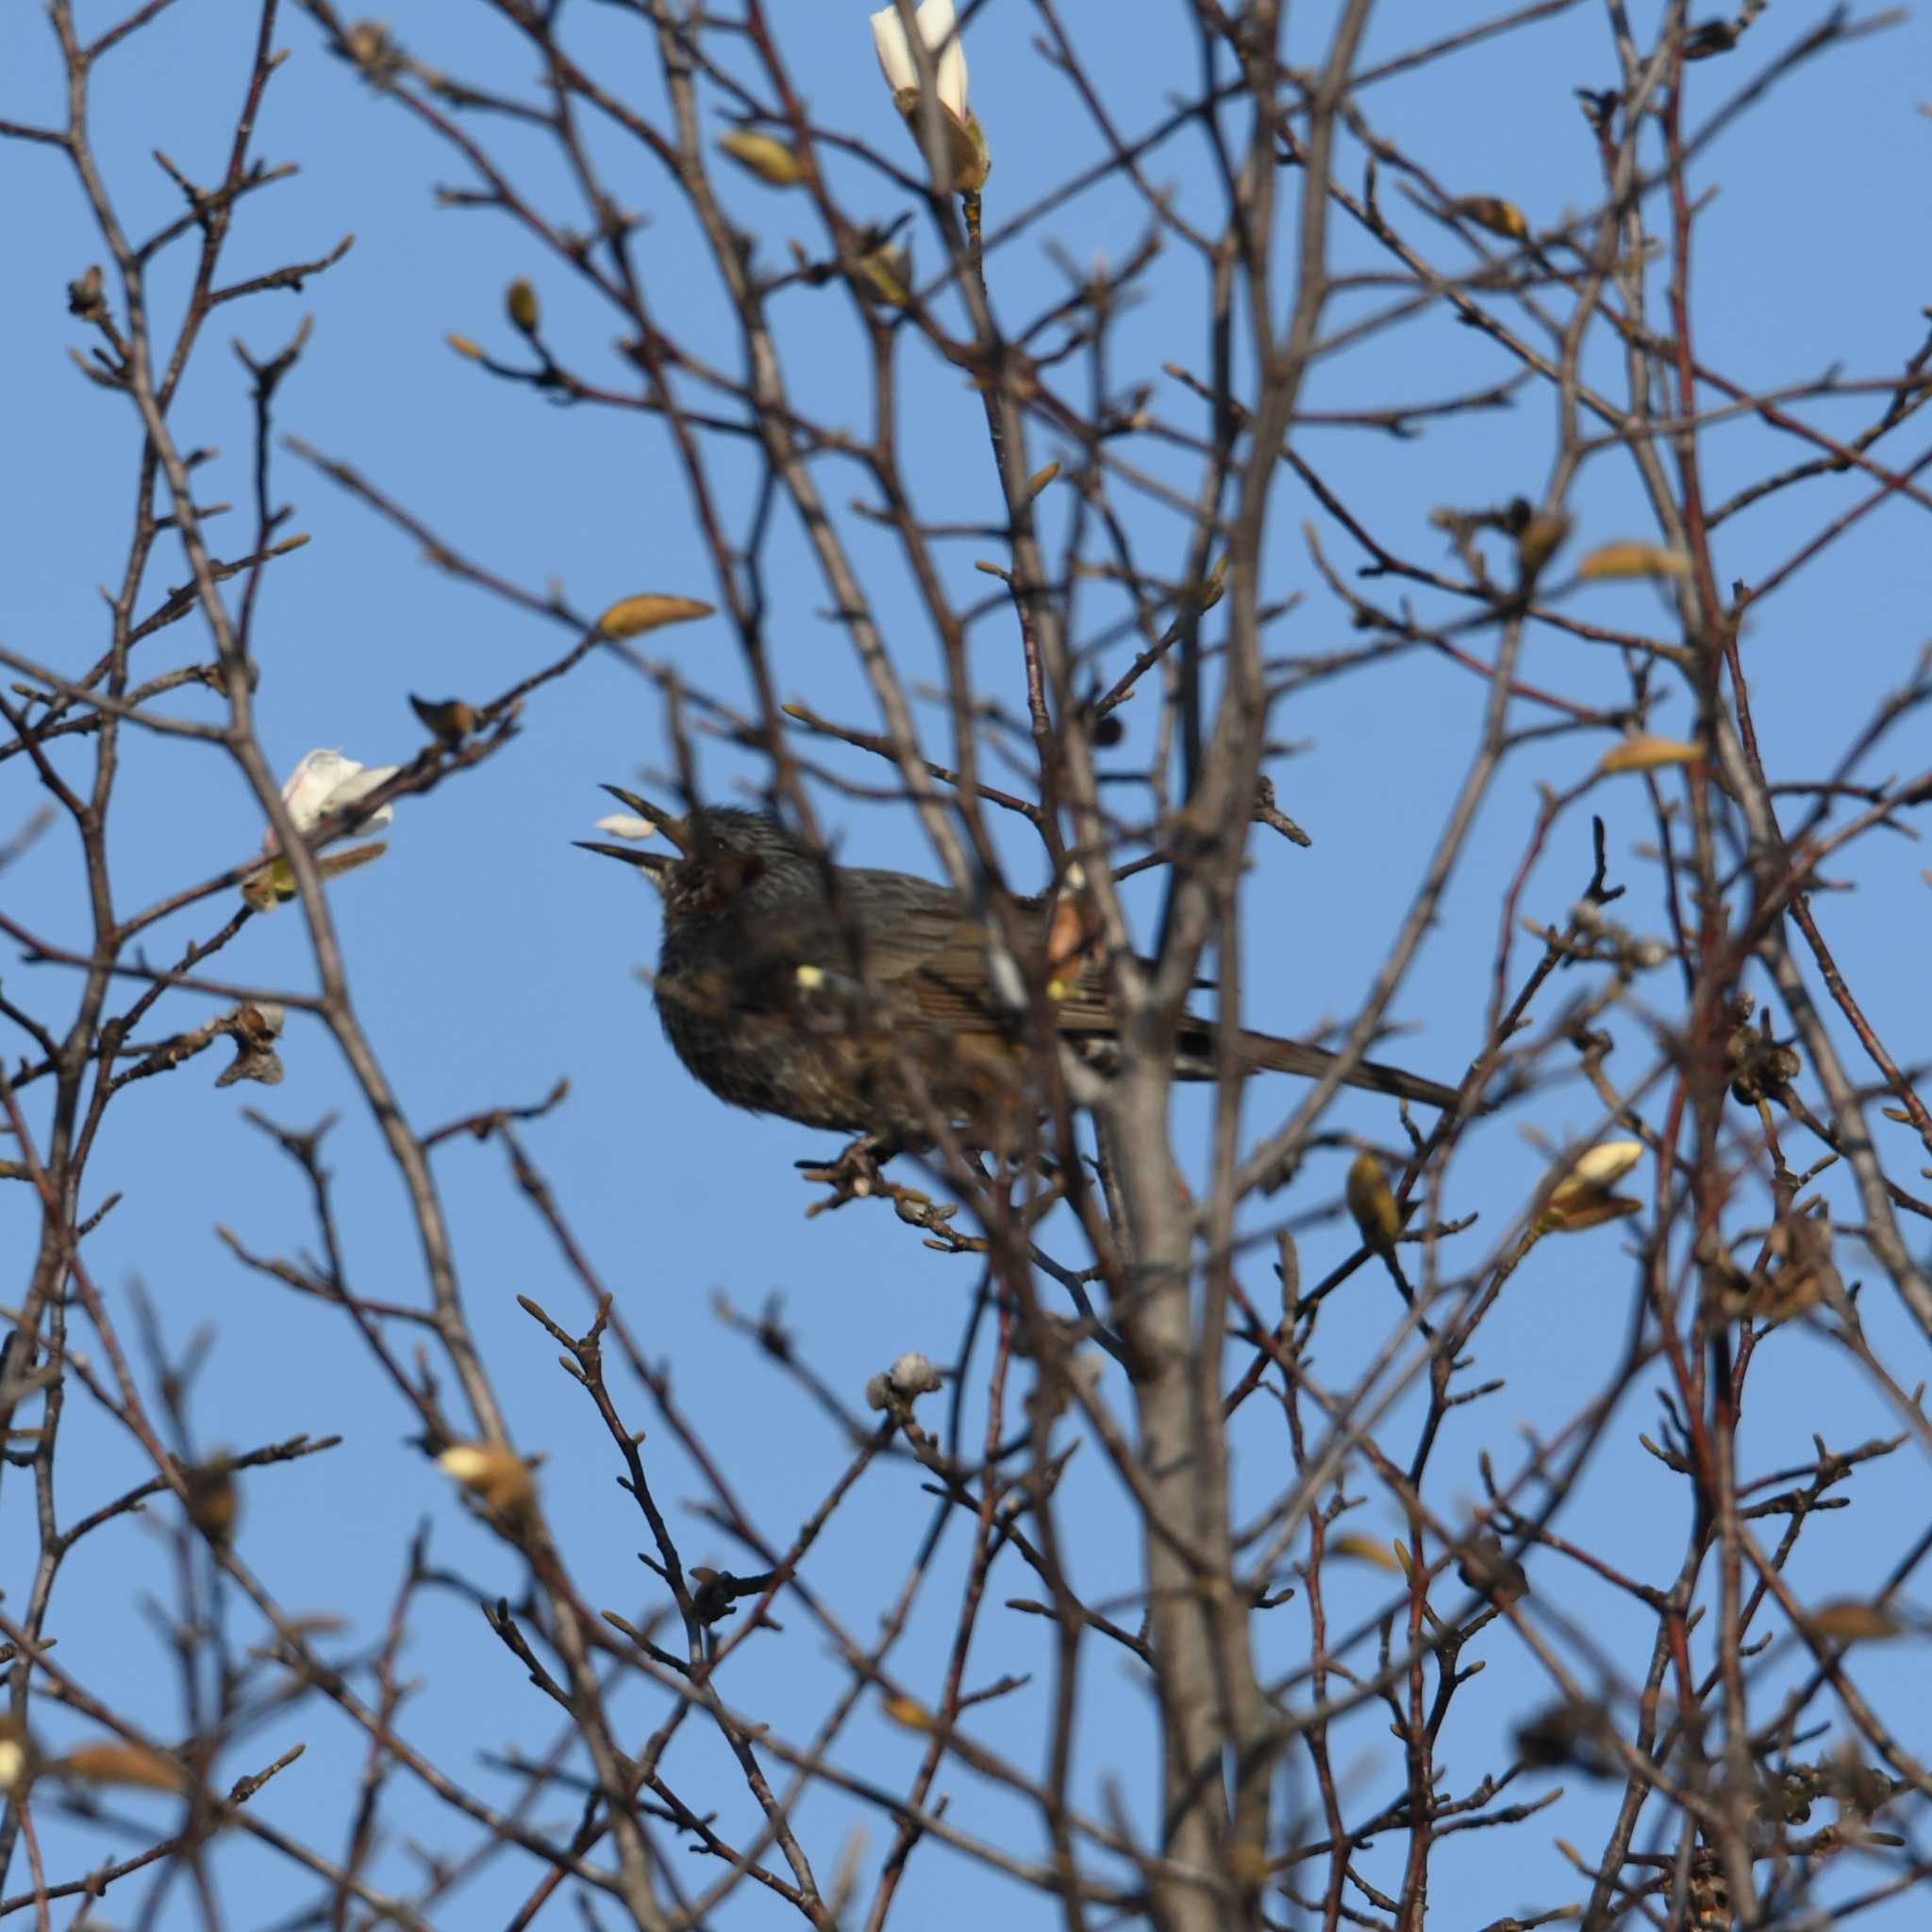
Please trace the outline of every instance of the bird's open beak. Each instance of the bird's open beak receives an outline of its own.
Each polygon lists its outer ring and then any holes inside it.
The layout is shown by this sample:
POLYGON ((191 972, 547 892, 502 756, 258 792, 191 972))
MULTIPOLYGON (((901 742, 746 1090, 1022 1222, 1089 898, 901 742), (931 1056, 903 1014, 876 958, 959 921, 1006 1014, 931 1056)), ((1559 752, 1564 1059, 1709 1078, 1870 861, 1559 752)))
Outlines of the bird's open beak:
POLYGON ((641 870, 660 889, 670 869, 678 862, 676 856, 659 852, 640 851, 631 847, 600 841, 574 841, 574 844, 579 848, 610 857, 641 870))
POLYGON ((581 848, 618 859, 641 871, 661 889, 669 870, 690 852, 691 842, 686 820, 623 788, 607 784, 602 788, 633 813, 653 824, 675 849, 671 852, 640 849, 631 845, 585 841, 572 841, 581 848))
POLYGON ((682 856, 690 856, 691 845, 687 821, 682 815, 668 810, 645 799, 637 793, 614 785, 607 784, 600 787, 633 813, 650 822, 682 856))

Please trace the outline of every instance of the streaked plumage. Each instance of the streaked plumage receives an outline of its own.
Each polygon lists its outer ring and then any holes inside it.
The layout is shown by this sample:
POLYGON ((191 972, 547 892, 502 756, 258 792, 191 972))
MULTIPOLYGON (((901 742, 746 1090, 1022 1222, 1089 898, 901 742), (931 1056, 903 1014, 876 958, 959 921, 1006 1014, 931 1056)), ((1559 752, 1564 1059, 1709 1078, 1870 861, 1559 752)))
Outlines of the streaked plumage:
MULTIPOLYGON (((717 807, 678 819, 617 788, 607 788, 666 832, 677 855, 594 843, 589 846, 644 870, 664 895, 664 938, 656 981, 658 1011, 672 1047, 697 1079, 729 1104, 822 1127, 915 1146, 929 1138, 915 1082, 952 1121, 987 1127, 992 1116, 1033 1111, 1024 1020, 995 997, 988 979, 987 931, 948 887, 893 871, 820 866, 779 822, 765 814, 717 807)), ((1105 1070, 1116 1044, 1103 962, 1066 944, 1057 928, 1050 938, 1060 956, 1053 1007, 1057 1033, 1090 1063, 1105 1070)), ((1239 1038, 1244 1069, 1320 1076, 1335 1057, 1321 1048, 1246 1030, 1239 1038)), ((1348 1083, 1444 1109, 1457 1104, 1456 1091, 1390 1067, 1363 1061, 1349 1073, 1348 1083)), ((1174 1074, 1185 1080, 1215 1076, 1213 1022, 1189 1017, 1177 1037, 1174 1074)), ((1050 944, 1048 907, 1039 900, 1014 900, 1016 920, 1041 962, 1050 944)))

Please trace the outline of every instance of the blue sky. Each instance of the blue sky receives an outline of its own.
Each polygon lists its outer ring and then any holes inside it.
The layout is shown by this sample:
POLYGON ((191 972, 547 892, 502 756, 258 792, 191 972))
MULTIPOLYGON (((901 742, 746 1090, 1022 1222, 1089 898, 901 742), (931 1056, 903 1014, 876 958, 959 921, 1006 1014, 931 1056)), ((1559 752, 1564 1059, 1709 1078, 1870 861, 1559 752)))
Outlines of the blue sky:
MULTIPOLYGON (((806 1220, 794 1159, 829 1151, 819 1136, 723 1108, 671 1058, 635 972, 655 951, 655 908, 639 883, 574 850, 606 805, 597 780, 637 781, 669 763, 654 687, 615 660, 595 660, 531 702, 515 742, 434 796, 403 806, 379 864, 331 891, 358 1008, 419 1130, 505 1104, 530 1104, 563 1076, 567 1102, 526 1143, 650 1357, 757 1520, 781 1544, 824 1495, 847 1445, 831 1422, 712 1311, 777 1295, 813 1369, 856 1407, 864 1380, 903 1350, 955 1355, 973 1266, 927 1253, 882 1207, 806 1220)), ((312 312, 277 425, 363 471, 452 544, 591 612, 638 590, 716 598, 679 475, 650 420, 550 406, 450 353, 449 330, 516 362, 503 291, 528 275, 558 347, 590 375, 621 380, 614 328, 527 236, 484 212, 436 206, 461 165, 287 18, 257 151, 301 166, 237 225, 229 273, 259 273, 355 233, 346 258, 301 292, 226 308, 198 355, 175 411, 220 555, 241 544, 251 495, 245 374, 227 349, 272 353, 312 312)), ((436 1561, 513 1597, 523 1586, 496 1541, 405 1441, 412 1423, 346 1324, 240 1269, 218 1223, 258 1253, 312 1245, 301 1177, 242 1116, 248 1105, 297 1128, 338 1115, 327 1147, 351 1277, 364 1294, 416 1301, 425 1291, 402 1192, 356 1090, 320 1032, 292 1018, 275 1091, 212 1087, 213 1057, 130 1091, 108 1112, 83 1209, 123 1197, 85 1252, 132 1334, 139 1281, 177 1347, 204 1325, 216 1342, 194 1395, 202 1441, 242 1447, 301 1432, 342 1434, 327 1455, 251 1482, 240 1548, 290 1609, 348 1619, 345 1652, 379 1637, 409 1536, 426 1519, 436 1561)), ((1697 165, 1701 355, 1748 389, 1893 374, 1921 341, 1924 25, 1908 19, 1800 69, 1697 165)), ((1263 840, 1248 900, 1248 1016, 1305 1034, 1349 1015, 1397 926, 1474 740, 1483 687, 1422 653, 1310 687, 1274 721, 1301 754, 1273 768, 1284 806, 1315 838, 1310 851, 1263 840)), ((561 650, 569 638, 425 566, 417 547, 279 452, 274 478, 310 541, 269 574, 259 623, 261 734, 275 766, 339 745, 369 763, 408 758, 422 736, 407 694, 483 699, 561 650)), ((92 662, 107 635, 96 588, 119 569, 138 443, 123 400, 84 383, 63 286, 98 257, 71 173, 47 149, 4 147, 0 220, 12 294, 0 309, 8 444, 0 642, 68 673, 92 662)), ((465 1138, 437 1155, 469 1315, 584 1598, 631 1616, 658 1601, 619 1465, 581 1393, 515 1298, 529 1295, 569 1327, 588 1310, 498 1150, 465 1138)), ((1615 76, 1607 29, 1588 5, 1361 96, 1370 122, 1457 192, 1504 194, 1540 229, 1594 207, 1594 154, 1572 91, 1615 76)), ((1744 638, 1773 775, 1813 776, 1901 681, 1924 641, 1929 554, 1907 505, 1863 523, 1756 615, 1744 638)), ((1624 1343, 1634 1274, 1617 1229, 1544 1245, 1513 1282, 1478 1344, 1479 1373, 1507 1386, 1458 1413, 1433 1468, 1431 1499, 1447 1515, 1479 1495, 1475 1457, 1562 1425, 1624 1343)), ((150 157, 206 181, 220 169, 249 38, 209 0, 184 0, 104 66, 96 84, 98 150, 125 224, 142 233, 179 210, 150 157)), ((1424 561, 1448 560, 1426 518, 1441 504, 1474 508, 1541 490, 1556 444, 1550 398, 1539 390, 1412 441, 1311 430, 1300 445, 1379 535, 1424 561)), ((1550 740, 1510 758, 1398 1013, 1415 1031, 1391 1057, 1454 1079, 1476 1044, 1505 886, 1521 860, 1541 786, 1569 784, 1603 745, 1550 740)), ((260 819, 235 772, 207 747, 125 732, 111 849, 114 891, 127 908, 236 863, 258 844, 260 819)), ((81 1543, 63 1572, 51 1627, 69 1669, 161 1738, 183 1727, 171 1655, 145 1608, 173 1580, 152 1527, 138 1519, 81 1543)), ((508 1789, 476 1754, 547 1746, 556 1720, 469 1603, 432 1591, 419 1608, 404 1726, 485 1792, 508 1789)), ((991 0, 968 33, 975 105, 994 153, 988 228, 1103 152, 1064 81, 1032 52, 1033 10, 991 0)), ((1923 1034, 1924 856, 1905 839, 1857 847, 1839 870, 1858 890, 1819 900, 1873 1022, 1908 1058, 1923 1034)), ((1764 1347, 1744 1437, 1760 1474, 1891 1427, 1870 1390, 1816 1337, 1781 1332, 1764 1347)), ((1642 1389, 1558 1525, 1661 1582, 1682 1544, 1683 1490, 1634 1443, 1656 1409, 1642 1389)), ((903 1460, 832 1520, 808 1575, 862 1641, 903 1580, 934 1505, 903 1460)), ((1600 1841, 1603 1805, 1574 1794, 1530 1824, 1442 1852, 1435 1902, 1470 1925, 1573 1895, 1555 1838, 1600 1841)), ((977 401, 956 371, 902 348, 906 442, 923 514, 986 522, 997 503, 977 401)), ((1596 1108, 1579 1086, 1541 1095, 1524 1115, 1484 1124, 1453 1168, 1449 1202, 1482 1218, 1444 1264, 1473 1265, 1596 1108)), ((1428 401, 1510 373, 1491 345, 1439 314, 1370 339, 1315 373, 1310 408, 1428 401)), ((842 628, 795 528, 776 532, 769 556, 774 667, 784 693, 861 726, 874 721, 842 628)), ((832 0, 773 8, 779 41, 814 111, 913 164, 878 80, 863 7, 832 0)), ((1924 1515, 1910 1449, 1852 1486, 1858 1507, 1820 1520, 1791 1566, 1801 1599, 1871 1590, 1924 1515)), ((1119 124, 1140 129, 1197 78, 1177 8, 1063 9, 1119 124)), ((615 142, 599 152, 647 225, 638 258, 672 326, 731 364, 731 325, 674 192, 615 142)), ((1131 254, 1144 207, 1110 184, 1064 208, 991 259, 995 302, 1020 322, 1065 291, 1050 240, 1079 262, 1131 254)), ((305 1707, 222 1767, 225 1778, 306 1740, 303 1761, 256 1802, 334 1856, 362 1746, 339 1720, 305 1707)), ((1307 596, 1270 644, 1313 656, 1360 641, 1321 586, 1300 531, 1345 574, 1359 562, 1346 535, 1287 479, 1278 492, 1270 589, 1307 596)), ((1112 355, 1116 384, 1195 423, 1160 364, 1203 359, 1199 275, 1171 249, 1112 355)), ((1091 1655, 1078 1788, 1145 1821, 1152 1734, 1135 1678, 1091 1655)), ((841 304, 796 291, 777 310, 788 378, 806 414, 863 423, 858 337, 841 304)), ((841 1680, 802 1613, 740 1654, 729 1695, 792 1736, 808 1735, 841 1680)), ((1091 1444, 1062 1489, 1063 1522, 1091 1602, 1123 1604, 1134 1586, 1138 1539, 1091 1444)), ((411 52, 466 79, 526 91, 518 42, 480 10, 398 0, 389 19, 411 52)), ((1481 1640, 1489 1677, 1466 1692, 1444 1743, 1452 1782, 1466 1789, 1542 1691, 1507 1632, 1481 1640)), ((1757 580, 1864 488, 1843 477, 1788 493, 1729 522, 1718 539, 1720 579, 1757 580)), ((911 678, 933 675, 934 643, 886 535, 847 515, 857 467, 821 466, 822 479, 911 678)), ((908 1874, 910 1922, 962 1926, 1045 1908, 935 1844, 908 1874)), ((72 829, 58 824, 5 876, 8 914, 58 941, 83 933, 72 829)), ((687 1506, 701 1483, 634 1383, 622 1384, 688 1561, 757 1567, 687 1506)), ((144 1474, 139 1449, 80 1404, 70 1406, 59 1498, 77 1516, 144 1474)), ((21 8, 0 23, 0 117, 47 123, 58 113, 45 23, 21 8)), ((1032 1591, 1019 1568, 996 1571, 968 1679, 1051 1666, 1044 1622, 992 1607, 1032 1591)), ((661 108, 649 42, 614 9, 578 8, 585 58, 646 113, 661 108)), ((967 1525, 953 1524, 894 1667, 908 1685, 937 1688, 967 1525)), ((1651 834, 1635 781, 1595 794, 1631 923, 1656 930, 1655 876, 1639 850, 1651 834)), ((308 1896, 290 1869, 243 1841, 218 1847, 234 1924, 275 1924, 308 1896)), ((1324 1316, 1319 1368, 1337 1385, 1387 1334, 1393 1296, 1371 1274, 1324 1316)), ((1631 1668, 1640 1625, 1599 1586, 1543 1555, 1538 1592, 1631 1668)), ((293 910, 258 920, 221 968, 252 986, 310 985, 304 929, 293 910)), ((1811 24, 1774 10, 1690 82, 1693 125, 1811 24)), ((1648 531, 1629 464, 1591 461, 1570 500, 1586 543, 1648 531)), ((720 621, 649 639, 651 656, 731 700, 745 694, 734 640, 720 621)), ((1532 636, 1522 675, 1586 703, 1618 696, 1612 654, 1532 636)), ((932 870, 903 818, 825 795, 842 856, 932 870)), ((1573 813, 1532 874, 1524 910, 1560 921, 1588 874, 1588 818, 1573 813)), ((1804 453, 1740 423, 1705 440, 1708 487, 1722 496, 1804 453)), ((778 262, 808 212, 744 176, 720 175, 733 217, 778 262)), ((382 1882, 407 1885, 406 1835, 456 1853, 472 1842, 418 1790, 398 1785, 382 1882)), ((960 1768, 941 1774, 956 1823, 1038 1850, 1025 1814, 960 1768)), ((1278 1410, 1238 1431, 1240 1516, 1285 1480, 1278 1410)), ((1344 1789, 1391 1798, 1402 1775, 1372 1710, 1345 1735, 1344 1789)), ((1381 8, 1365 65, 1482 16, 1475 8, 1381 8)), ((923 1741, 866 1713, 842 1763, 903 1786, 923 1741)), ((523 1897, 536 1874, 501 1857, 440 1923, 490 1924, 523 1897)), ((1212 218, 1217 190, 1198 143, 1176 142, 1148 165, 1184 208, 1212 218)), ((8 996, 63 1024, 75 984, 61 969, 0 960, 8 996)), ((109 1831, 48 1817, 49 1870, 71 1875, 128 1846, 109 1831)), ((1037 1763, 1044 1708, 1036 1694, 979 1713, 979 1735, 1037 1763)), ((1010 706, 1019 677, 1007 613, 975 625, 974 668, 1010 706)), ((7 1608, 24 1601, 32 1542, 23 1484, 0 1519, 7 1608)), ((515 128, 485 125, 533 192, 569 219, 550 158, 515 128)), ((1346 1150, 1318 1153, 1272 1209, 1294 1214, 1334 1202, 1346 1150)), ((1859 1653, 1859 1681, 1927 1741, 1897 1695, 1919 1652, 1859 1653)), ((738 1827, 731 1766, 695 1738, 680 1770, 738 1827)), ((1642 586, 1588 592, 1591 617, 1637 628, 1666 621, 1642 586)), ((1865 1317, 1907 1388, 1918 1348, 1881 1286, 1865 1317)), ((815 1792, 799 1812, 823 1874, 854 1818, 815 1792)), ((32 1232, 24 1190, 0 1195, 0 1250, 23 1280, 32 1232)), ((0 841, 37 803, 23 760, 0 768, 0 841)), ((1440 260, 1461 261, 1387 175, 1390 215, 1440 260)), ((1277 1611, 1259 1636, 1265 1670, 1293 1668, 1305 1625, 1277 1611)), ((978 604, 989 542, 947 546, 948 585, 978 604)), ((1178 569, 1185 530, 1136 504, 1145 555, 1178 569)), ((880 216, 899 211, 890 186, 846 159, 834 184, 880 216)), ((156 962, 226 916, 203 904, 151 938, 156 962)), ((1353 1245, 1332 1216, 1303 1236, 1312 1279, 1353 1245)), ((1387 1579, 1338 1579, 1339 1622, 1388 1600, 1387 1579)), ((757 772, 724 746, 701 748, 714 796, 757 772)), ((208 654, 191 623, 152 646, 157 669, 208 654)), ((1924 762, 1924 725, 1879 756, 1872 776, 1924 762)), ((1394 1138, 1388 1108, 1357 1095, 1335 1118, 1394 1138)), ((726 453, 718 474, 741 523, 756 477, 726 453)), ((197 999, 164 1000, 144 1033, 207 1017, 197 999)), ((179 313, 185 256, 156 277, 164 322, 179 313)), ((1834 428, 1862 424, 1869 399, 1807 406, 1834 428)), ((1326 8, 1296 17, 1294 55, 1312 59, 1326 8)), ((1338 227, 1339 259, 1367 271, 1387 261, 1338 227)), ((718 1923, 772 1923, 770 1902, 743 1897, 718 1923)), ((1251 1125, 1265 1128, 1294 1100, 1257 1090, 1251 1125)), ((1183 1149, 1206 1149, 1205 1111, 1184 1101, 1183 1149)), ((147 602, 186 575, 165 548, 147 602)), ((1020 885, 1038 883, 1038 855, 1008 843, 1020 885)), ((1400 1530, 1366 1485, 1370 1533, 1400 1530)), ((1616 358, 1599 341, 1587 367, 1607 385, 1616 358)), ((206 692, 177 699, 180 715, 214 717, 206 692)), ((1687 732, 1681 694, 1652 725, 1687 732)), ((560 1795, 538 1810, 562 1827, 575 1808, 560 1795)))

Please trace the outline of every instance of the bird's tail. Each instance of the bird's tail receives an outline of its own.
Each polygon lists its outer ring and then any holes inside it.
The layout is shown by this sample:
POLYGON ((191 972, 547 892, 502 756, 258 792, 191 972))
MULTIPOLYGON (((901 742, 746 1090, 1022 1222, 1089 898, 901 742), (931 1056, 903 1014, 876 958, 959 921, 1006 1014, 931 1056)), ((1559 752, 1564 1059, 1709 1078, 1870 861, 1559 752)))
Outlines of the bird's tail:
MULTIPOLYGON (((1280 1072, 1320 1079, 1339 1056, 1326 1049, 1245 1029, 1238 1037, 1242 1072, 1280 1072)), ((1374 1061, 1361 1060, 1349 1070, 1342 1084, 1382 1093, 1447 1111, 1459 1104, 1457 1089, 1374 1061)), ((1178 1078, 1201 1080, 1216 1077, 1215 1040, 1212 1028, 1204 1023, 1196 1027, 1182 1026, 1174 1068, 1178 1078)))

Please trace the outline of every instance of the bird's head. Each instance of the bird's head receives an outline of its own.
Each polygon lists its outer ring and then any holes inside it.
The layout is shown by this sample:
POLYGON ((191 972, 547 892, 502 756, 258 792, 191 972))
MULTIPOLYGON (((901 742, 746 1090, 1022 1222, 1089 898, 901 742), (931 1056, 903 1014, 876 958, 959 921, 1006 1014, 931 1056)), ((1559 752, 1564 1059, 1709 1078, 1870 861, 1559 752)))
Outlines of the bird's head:
POLYGON ((606 784, 604 789, 663 837, 673 850, 641 849, 635 845, 578 841, 580 847, 616 858, 642 872, 662 894, 666 927, 720 912, 745 893, 764 885, 758 896, 769 896, 779 874, 808 877, 810 860, 793 834, 769 813, 730 807, 703 807, 682 815, 666 810, 622 788, 606 784))

